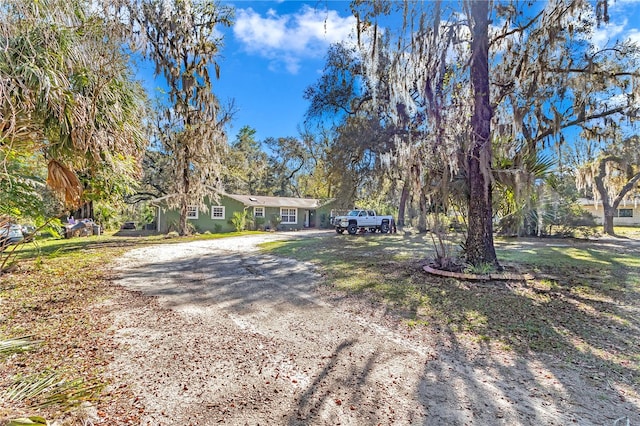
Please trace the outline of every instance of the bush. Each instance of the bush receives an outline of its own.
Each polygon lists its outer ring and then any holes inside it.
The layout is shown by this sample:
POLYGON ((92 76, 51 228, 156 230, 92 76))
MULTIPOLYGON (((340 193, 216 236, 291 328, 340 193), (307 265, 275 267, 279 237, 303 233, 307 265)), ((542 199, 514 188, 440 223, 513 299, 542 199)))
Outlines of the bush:
POLYGON ((266 219, 263 217, 255 217, 253 220, 253 226, 254 230, 264 230, 265 228, 266 219))
POLYGON ((243 212, 235 212, 233 213, 233 217, 231 218, 231 222, 237 232, 239 232, 245 229, 247 224, 248 215, 248 211, 246 210, 241 211, 243 212))
POLYGON ((597 225, 595 218, 592 214, 588 212, 581 207, 573 204, 563 205, 543 217, 544 228, 542 233, 546 235, 553 235, 569 237, 575 237, 577 233, 581 233, 588 238, 588 234, 585 233, 585 229, 596 227, 597 225))
POLYGON ((271 218, 270 220, 271 228, 275 230, 279 229, 278 228, 278 227, 282 221, 281 217, 279 215, 275 215, 275 213, 271 218))

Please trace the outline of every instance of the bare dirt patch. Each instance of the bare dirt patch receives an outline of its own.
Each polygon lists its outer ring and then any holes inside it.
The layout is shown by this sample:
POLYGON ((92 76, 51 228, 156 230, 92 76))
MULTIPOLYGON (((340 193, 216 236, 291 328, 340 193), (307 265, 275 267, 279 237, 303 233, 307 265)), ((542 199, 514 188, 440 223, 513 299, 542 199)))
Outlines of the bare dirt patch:
MULTIPOLYGON (((288 235, 253 236, 139 248, 131 251, 119 261, 117 283, 130 291, 120 293, 109 302, 116 348, 107 375, 113 384, 110 393, 126 395, 131 408, 128 420, 133 424, 156 425, 375 425, 379 424, 470 425, 611 425, 640 424, 640 403, 635 392, 613 386, 595 369, 572 367, 569 361, 544 357, 523 357, 490 344, 457 338, 445 328, 427 327, 409 328, 386 312, 384 308, 354 296, 347 297, 321 285, 323 279, 310 264, 260 254, 254 245, 266 239, 280 239, 288 235)), ((104 420, 122 416, 115 411, 123 404, 114 404, 100 413, 104 420)))

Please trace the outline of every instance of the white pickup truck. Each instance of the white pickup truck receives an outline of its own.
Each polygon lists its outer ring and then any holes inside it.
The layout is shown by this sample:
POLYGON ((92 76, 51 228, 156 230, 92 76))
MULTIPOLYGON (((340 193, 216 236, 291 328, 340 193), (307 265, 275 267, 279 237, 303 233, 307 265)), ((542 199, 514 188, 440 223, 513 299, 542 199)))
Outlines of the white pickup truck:
POLYGON ((349 234, 354 235, 359 231, 364 232, 368 231, 373 232, 379 231, 382 233, 386 233, 395 231, 395 223, 392 216, 379 216, 372 210, 357 209, 349 211, 346 216, 338 216, 333 219, 333 223, 338 234, 342 234, 346 229, 349 234))

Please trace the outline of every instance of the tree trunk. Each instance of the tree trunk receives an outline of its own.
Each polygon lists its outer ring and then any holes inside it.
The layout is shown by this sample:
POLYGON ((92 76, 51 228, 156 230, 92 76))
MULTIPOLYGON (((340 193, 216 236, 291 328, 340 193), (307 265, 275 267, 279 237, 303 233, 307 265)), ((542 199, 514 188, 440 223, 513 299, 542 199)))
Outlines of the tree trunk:
POLYGON ((627 193, 633 189, 640 181, 640 173, 632 174, 628 174, 626 183, 618 192, 613 202, 610 202, 609 193, 605 185, 604 180, 607 174, 606 168, 607 162, 622 163, 622 159, 616 156, 611 155, 600 159, 598 166, 598 173, 594 178, 594 183, 603 203, 604 214, 603 221, 603 232, 608 235, 615 236, 614 227, 614 218, 620 203, 627 193))
POLYGON ((410 181, 406 180, 403 185, 399 205, 397 222, 397 226, 401 229, 405 226, 405 215, 406 203, 408 198, 409 192, 409 182, 410 181))
POLYGON ((492 151, 490 137, 492 113, 490 104, 489 91, 488 49, 489 3, 485 0, 470 0, 472 28, 471 61, 470 71, 474 101, 474 110, 471 123, 471 148, 467 156, 469 195, 468 228, 466 244, 466 260, 473 265, 492 264, 499 268, 493 240, 492 207, 491 184, 490 180, 492 151))
POLYGON ((189 230, 187 224, 187 217, 190 193, 190 173, 189 166, 190 152, 188 146, 184 145, 183 148, 185 158, 182 171, 182 189, 183 191, 180 208, 180 212, 179 235, 184 236, 189 235, 189 230))
POLYGON ((617 208, 610 206, 607 201, 606 206, 603 202, 604 213, 603 220, 603 232, 608 235, 615 236, 614 227, 614 218, 616 215, 617 208))
POLYGON ((188 205, 187 201, 186 196, 183 196, 180 205, 180 217, 178 227, 179 231, 179 235, 183 236, 187 235, 188 230, 187 225, 187 209, 188 205))
POLYGON ((419 200, 419 210, 418 227, 417 225, 418 232, 423 233, 428 231, 426 216, 428 215, 427 200, 423 187, 420 191, 419 200))

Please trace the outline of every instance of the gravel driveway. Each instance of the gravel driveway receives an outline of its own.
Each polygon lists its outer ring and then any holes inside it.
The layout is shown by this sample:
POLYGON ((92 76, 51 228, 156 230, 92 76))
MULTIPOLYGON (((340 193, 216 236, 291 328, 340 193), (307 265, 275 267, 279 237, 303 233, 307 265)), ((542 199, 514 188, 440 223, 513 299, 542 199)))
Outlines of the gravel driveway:
POLYGON ((340 296, 317 288, 323 278, 308 264, 262 254, 255 247, 258 242, 297 237, 299 233, 261 235, 145 247, 128 252, 119 262, 117 283, 144 296, 113 302, 113 331, 117 349, 107 371, 115 383, 126 384, 135 397, 139 424, 152 425, 410 425, 533 425, 604 424, 617 414, 606 411, 607 401, 594 394, 579 402, 562 386, 572 382, 580 388, 583 379, 566 371, 553 371, 550 363, 518 358, 510 352, 489 356, 477 345, 452 341, 436 331, 424 336, 389 319, 382 310, 357 299, 340 296))

